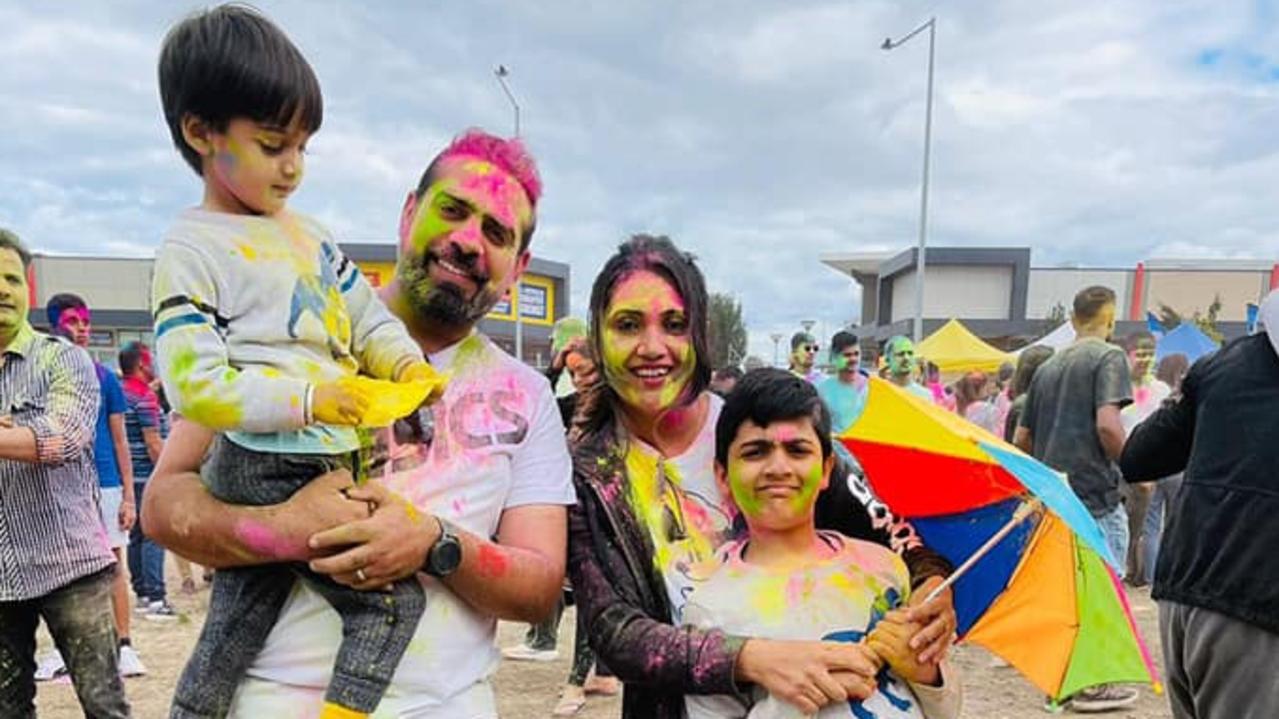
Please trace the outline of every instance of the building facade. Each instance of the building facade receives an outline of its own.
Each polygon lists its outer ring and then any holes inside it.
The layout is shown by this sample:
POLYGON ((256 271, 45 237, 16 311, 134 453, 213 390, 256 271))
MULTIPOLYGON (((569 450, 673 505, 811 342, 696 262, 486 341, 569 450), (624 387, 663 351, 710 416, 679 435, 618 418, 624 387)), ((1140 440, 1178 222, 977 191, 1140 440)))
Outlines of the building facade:
MULTIPOLYGON (((924 334, 929 334, 953 317, 960 320, 978 335, 1003 348, 1013 348, 1046 333, 1055 315, 1069 316, 1074 295, 1086 286, 1099 285, 1111 288, 1117 294, 1121 334, 1144 326, 1147 311, 1157 314, 1165 306, 1190 319, 1195 313, 1206 314, 1213 302, 1220 302, 1217 327, 1228 339, 1245 333, 1247 305, 1258 303, 1270 290, 1279 288, 1279 263, 1274 260, 1153 259, 1128 267, 1031 266, 1031 248, 928 247, 925 265, 924 334)), ((861 318, 857 331, 869 340, 881 341, 896 334, 910 335, 914 315, 918 249, 894 252, 826 254, 820 258, 825 265, 852 279, 861 289, 861 318)))
MULTIPOLYGON (((128 258, 50 255, 36 252, 29 274, 32 322, 37 328, 48 329, 45 306, 49 297, 61 292, 72 292, 83 297, 92 310, 94 328, 89 350, 94 357, 108 366, 116 367, 119 349, 132 340, 152 344, 152 322, 150 310, 150 292, 154 261, 150 258, 128 258)), ((523 359, 535 366, 544 366, 550 362, 551 329, 554 322, 569 313, 570 270, 567 264, 534 257, 520 282, 521 327, 523 359)), ((384 286, 393 278, 397 250, 394 244, 342 243, 341 248, 360 268, 374 287, 384 286)), ((516 335, 515 310, 509 294, 480 324, 480 329, 508 352, 515 354, 516 335)))

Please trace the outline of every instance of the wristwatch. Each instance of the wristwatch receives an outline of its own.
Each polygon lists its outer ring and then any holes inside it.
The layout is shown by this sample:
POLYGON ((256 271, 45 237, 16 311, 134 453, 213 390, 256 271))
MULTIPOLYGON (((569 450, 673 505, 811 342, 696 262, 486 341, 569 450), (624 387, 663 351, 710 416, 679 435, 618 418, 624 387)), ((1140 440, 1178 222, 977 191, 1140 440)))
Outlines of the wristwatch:
POLYGON ((436 518, 440 529, 440 535, 430 549, 427 554, 424 570, 428 575, 438 578, 446 577, 456 571, 462 560, 462 546, 460 540, 452 530, 449 524, 437 516, 436 518))

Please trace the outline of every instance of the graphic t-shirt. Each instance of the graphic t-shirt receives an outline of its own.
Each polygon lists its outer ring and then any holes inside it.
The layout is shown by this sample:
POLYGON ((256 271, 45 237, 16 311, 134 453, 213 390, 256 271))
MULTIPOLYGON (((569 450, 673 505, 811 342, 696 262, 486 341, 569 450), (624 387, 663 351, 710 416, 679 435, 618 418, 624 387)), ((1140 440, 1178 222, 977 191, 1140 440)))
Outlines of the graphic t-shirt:
MULTIPOLYGON (((481 537, 494 536, 505 509, 531 505, 572 505, 575 500, 564 430, 547 378, 503 352, 482 335, 475 334, 429 358, 435 367, 452 375, 442 400, 381 432, 376 439, 373 475, 418 507, 481 537)), ((495 645, 496 619, 478 612, 436 580, 419 573, 426 592, 426 610, 374 718, 485 719, 497 716, 490 678, 500 660, 495 645)), ((237 693, 231 717, 317 717, 341 638, 341 622, 331 606, 303 582, 297 583, 237 693)))
POLYGON ((1033 456, 1053 468, 1066 473, 1071 487, 1093 515, 1099 517, 1113 511, 1120 501, 1118 468, 1105 454, 1096 430, 1096 411, 1104 405, 1113 404, 1123 408, 1132 402, 1132 390, 1127 357, 1123 350, 1099 339, 1085 338, 1056 353, 1039 368, 1034 377, 1020 421, 1032 434, 1033 456))
POLYGON ((99 383, 100 399, 93 450, 100 488, 122 487, 122 480, 116 456, 114 443, 109 424, 109 416, 115 414, 124 414, 127 409, 125 397, 119 380, 112 370, 94 361, 94 366, 99 383))
MULTIPOLYGON (((888 611, 902 605, 910 591, 908 572, 902 560, 887 547, 852 539, 834 532, 819 532, 819 538, 831 551, 830 557, 814 559, 802 567, 783 569, 752 564, 743 559, 750 543, 744 540, 727 543, 711 562, 699 566, 696 570, 709 576, 697 586, 685 607, 684 624, 704 629, 719 628, 732 635, 781 640, 822 640, 855 643, 860 641, 888 611)), ((960 686, 943 665, 943 687, 913 685, 885 670, 878 676, 878 690, 865 701, 826 706, 816 715, 821 719, 872 717, 883 719, 911 718, 948 719, 959 716, 960 686)), ((800 710, 754 686, 748 703, 727 695, 687 696, 688 719, 798 719, 805 716, 800 710)))
POLYGON ((360 447, 355 428, 307 424, 312 386, 360 373, 389 380, 403 363, 421 359, 421 352, 401 322, 379 300, 357 266, 346 257, 323 225, 305 216, 286 211, 270 216, 237 215, 189 208, 177 218, 157 253, 151 305, 155 316, 156 366, 171 405, 184 417, 227 433, 228 440, 259 452, 341 454, 360 447))
POLYGON ((647 527, 654 546, 654 562, 666 585, 673 615, 677 624, 687 597, 693 589, 692 567, 711 558, 723 543, 730 539, 735 511, 730 499, 721 494, 714 476, 715 427, 724 401, 717 396, 708 394, 710 404, 704 425, 689 449, 679 456, 663 459, 656 449, 634 438, 628 441, 626 468, 631 495, 630 502, 642 526, 647 527))

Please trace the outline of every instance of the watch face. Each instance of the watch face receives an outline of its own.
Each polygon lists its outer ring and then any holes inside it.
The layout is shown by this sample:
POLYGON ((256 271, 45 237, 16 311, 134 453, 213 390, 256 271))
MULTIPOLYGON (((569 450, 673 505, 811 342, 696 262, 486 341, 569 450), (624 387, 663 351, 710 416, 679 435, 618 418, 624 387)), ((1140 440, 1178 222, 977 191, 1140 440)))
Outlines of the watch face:
POLYGON ((461 545, 455 538, 449 537, 440 541, 431 550, 430 562, 432 573, 438 576, 443 576, 451 573, 457 569, 461 561, 461 545))

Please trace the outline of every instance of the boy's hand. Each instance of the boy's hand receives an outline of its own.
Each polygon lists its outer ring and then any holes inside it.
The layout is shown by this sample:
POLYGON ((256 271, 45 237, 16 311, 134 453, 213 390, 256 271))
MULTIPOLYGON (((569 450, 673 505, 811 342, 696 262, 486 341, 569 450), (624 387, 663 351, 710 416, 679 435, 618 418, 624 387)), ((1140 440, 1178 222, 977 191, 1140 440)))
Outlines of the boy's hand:
POLYGON ((333 382, 323 383, 315 386, 312 398, 312 416, 315 422, 325 424, 354 426, 359 424, 370 404, 369 398, 359 385, 348 378, 344 378, 333 382))
POLYGON ((442 396, 445 387, 445 383, 439 373, 427 361, 414 361, 404 367, 395 381, 403 383, 416 382, 430 383, 432 387, 425 401, 426 404, 432 404, 442 396))
POLYGON ((940 671, 936 663, 920 663, 915 653, 909 646, 909 639, 922 627, 917 623, 909 621, 905 612, 896 610, 887 614, 868 635, 866 642, 868 647, 887 663, 894 673, 906 680, 917 684, 936 685, 940 678, 940 671))

